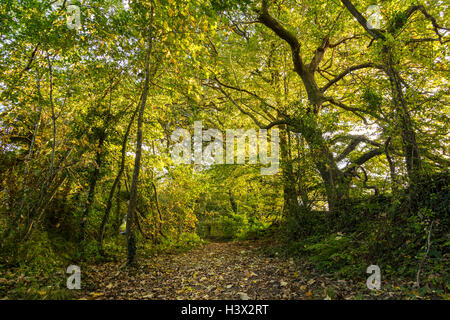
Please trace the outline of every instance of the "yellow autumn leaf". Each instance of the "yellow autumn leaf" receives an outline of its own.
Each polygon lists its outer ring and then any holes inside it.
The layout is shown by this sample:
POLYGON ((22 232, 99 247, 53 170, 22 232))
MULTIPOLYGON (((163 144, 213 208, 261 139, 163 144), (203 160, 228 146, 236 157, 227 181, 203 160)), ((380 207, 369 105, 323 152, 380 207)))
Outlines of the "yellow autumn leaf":
POLYGON ((104 295, 104 294, 100 292, 101 293, 94 292, 92 293, 91 294, 93 298, 94 298, 104 295))

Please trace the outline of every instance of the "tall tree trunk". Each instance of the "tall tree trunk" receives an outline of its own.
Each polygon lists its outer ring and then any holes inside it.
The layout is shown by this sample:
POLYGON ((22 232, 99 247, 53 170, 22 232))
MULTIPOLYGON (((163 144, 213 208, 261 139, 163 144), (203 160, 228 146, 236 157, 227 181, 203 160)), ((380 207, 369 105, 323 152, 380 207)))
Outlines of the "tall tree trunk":
POLYGON ((116 214, 114 226, 113 229, 115 235, 119 234, 121 224, 122 224, 123 215, 121 215, 121 184, 120 179, 117 186, 116 199, 116 214))
POLYGON ((112 207, 112 203, 115 191, 119 183, 124 171, 125 166, 126 154, 126 148, 129 135, 133 123, 136 115, 139 108, 139 103, 138 106, 134 112, 132 116, 128 125, 122 141, 121 160, 119 170, 116 176, 110 191, 108 199, 107 204, 102 220, 99 231, 98 242, 99 250, 103 255, 103 247, 102 245, 104 236, 104 232, 107 221, 112 207))
POLYGON ((282 165, 283 186, 284 200, 284 216, 287 217, 291 216, 294 217, 299 213, 300 209, 297 198, 297 193, 295 185, 296 185, 292 167, 291 159, 290 159, 288 150, 289 146, 287 142, 286 135, 287 134, 284 129, 281 133, 280 141, 280 145, 282 165))
MULTIPOLYGON (((302 202, 302 204, 306 210, 307 212, 310 208, 310 203, 311 205, 304 181, 303 170, 301 165, 299 162, 299 168, 297 172, 297 178, 298 194, 300 195, 302 202)), ((298 135, 296 136, 297 150, 297 156, 299 160, 303 157, 305 150, 304 143, 304 139, 298 135)), ((287 133, 290 134, 290 132, 287 133)))
POLYGON ((127 264, 132 265, 135 260, 136 250, 135 223, 135 219, 137 200, 137 191, 139 176, 141 156, 142 154, 142 135, 143 117, 148 93, 150 78, 150 57, 152 46, 153 13, 154 9, 152 4, 150 14, 150 23, 148 35, 148 47, 146 55, 145 68, 145 81, 142 96, 141 105, 139 111, 137 128, 135 161, 130 191, 130 198, 128 210, 126 227, 127 245, 127 264))
POLYGON ((349 180, 337 166, 336 161, 333 156, 325 139, 324 139, 314 114, 310 114, 297 122, 297 128, 307 142, 309 146, 313 161, 324 183, 329 210, 336 216, 345 206, 345 200, 347 200, 349 195, 349 180))
POLYGON ((154 196, 155 202, 156 214, 155 212, 156 217, 157 231, 155 234, 154 239, 155 243, 160 243, 160 239, 159 236, 161 236, 164 238, 166 237, 162 231, 162 223, 163 219, 162 214, 160 208, 158 197, 157 189, 152 176, 152 180, 151 182, 153 189, 154 196))
POLYGON ((50 174, 54 173, 53 172, 54 164, 54 159, 56 143, 56 118, 54 105, 53 100, 53 75, 52 66, 49 55, 47 53, 47 59, 49 68, 50 90, 49 95, 49 99, 51 107, 52 130, 52 148, 51 155, 50 174))
POLYGON ((407 103, 403 94, 403 88, 400 76, 396 69, 396 65, 392 56, 391 48, 384 48, 387 53, 387 63, 386 67, 391 85, 391 90, 396 113, 399 117, 403 151, 406 161, 406 166, 410 188, 409 193, 411 210, 415 210, 417 199, 417 188, 422 166, 419 150, 416 138, 416 134, 414 129, 413 124, 407 103))

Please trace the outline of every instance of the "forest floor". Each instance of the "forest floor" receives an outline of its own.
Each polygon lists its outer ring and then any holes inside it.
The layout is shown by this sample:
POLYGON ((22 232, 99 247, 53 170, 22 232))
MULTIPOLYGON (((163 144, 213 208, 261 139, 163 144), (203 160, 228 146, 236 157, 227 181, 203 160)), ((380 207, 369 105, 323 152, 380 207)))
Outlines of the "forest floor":
POLYGON ((137 266, 130 269, 117 262, 112 262, 87 266, 82 273, 83 288, 79 294, 79 299, 189 299, 296 299, 392 299, 399 298, 396 293, 387 291, 375 292, 368 290, 364 280, 355 281, 334 279, 317 273, 312 267, 299 261, 279 256, 266 250, 268 244, 260 241, 238 241, 240 242, 209 243, 183 253, 164 254, 141 258, 137 266))

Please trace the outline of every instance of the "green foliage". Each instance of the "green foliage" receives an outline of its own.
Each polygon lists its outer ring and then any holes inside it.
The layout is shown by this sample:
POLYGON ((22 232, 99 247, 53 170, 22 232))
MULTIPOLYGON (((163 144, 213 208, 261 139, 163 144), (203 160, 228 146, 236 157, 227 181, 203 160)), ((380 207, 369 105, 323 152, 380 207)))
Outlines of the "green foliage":
POLYGON ((395 33, 399 31, 406 23, 408 18, 404 12, 396 12, 389 22, 388 25, 388 29, 390 33, 395 33))
POLYGON ((202 239, 195 233, 183 233, 177 241, 174 247, 178 249, 189 250, 196 247, 202 243, 203 243, 202 239))
POLYGON ((213 8, 219 12, 225 11, 229 11, 237 9, 244 11, 248 8, 247 7, 251 2, 251 0, 210 0, 212 7, 213 8))
POLYGON ((249 221, 249 225, 248 230, 245 236, 245 239, 251 239, 249 240, 260 239, 264 239, 271 238, 274 234, 276 231, 274 227, 271 222, 258 220, 250 218, 249 221))
POLYGON ((69 299, 74 296, 72 291, 67 289, 65 281, 66 278, 65 271, 71 260, 70 253, 74 252, 72 244, 67 242, 62 238, 55 238, 45 232, 36 232, 32 240, 21 246, 14 268, 0 268, 0 296, 7 296, 11 299, 69 299))
POLYGON ((318 242, 304 245, 304 252, 309 256, 309 260, 314 263, 318 268, 329 272, 332 271, 336 271, 340 272, 342 268, 348 266, 353 263, 353 258, 350 253, 351 244, 351 240, 348 236, 338 233, 332 234, 318 242))
POLYGON ((369 109, 372 110, 378 110, 378 109, 381 105, 383 101, 382 97, 375 91, 373 89, 369 88, 365 88, 363 92, 362 98, 365 103, 367 104, 369 109))
POLYGON ((230 213, 225 215, 220 218, 219 222, 221 226, 224 238, 233 239, 257 239, 266 237, 270 237, 271 233, 270 229, 271 223, 261 220, 254 219, 253 217, 248 217, 244 215, 238 214, 230 213))
POLYGON ((248 230, 248 221, 247 217, 239 214, 229 213, 228 215, 224 215, 221 219, 221 223, 223 232, 226 238, 243 238, 246 234, 248 230))
MULTIPOLYGON (((366 267, 372 264, 377 264, 382 268, 384 277, 393 279, 400 278, 415 279, 420 264, 424 261, 421 272, 422 284, 426 284, 439 292, 445 292, 447 283, 450 276, 448 265, 449 252, 448 229, 448 175, 445 173, 422 177, 417 214, 411 215, 408 209, 408 189, 397 200, 383 197, 375 197, 358 202, 354 201, 349 209, 340 219, 342 225, 329 224, 323 229, 316 228, 313 233, 307 234, 305 226, 316 226, 321 224, 316 220, 308 219, 314 223, 294 224, 290 220, 286 221, 288 233, 281 238, 286 248, 286 255, 304 257, 317 268, 341 277, 353 279, 357 278, 364 279, 366 267), (431 245, 428 251, 428 235, 431 239, 431 245)), ((311 211, 310 216, 318 215, 311 211)), ((299 221, 309 221, 304 219, 299 221)), ((322 223, 326 224, 324 219, 322 223)))

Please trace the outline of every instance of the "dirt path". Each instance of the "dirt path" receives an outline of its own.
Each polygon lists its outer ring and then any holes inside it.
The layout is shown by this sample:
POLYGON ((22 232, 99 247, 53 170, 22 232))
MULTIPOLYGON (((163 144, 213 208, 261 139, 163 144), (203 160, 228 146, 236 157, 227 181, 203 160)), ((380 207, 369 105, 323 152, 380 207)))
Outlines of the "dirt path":
POLYGON ((326 278, 319 278, 291 259, 285 259, 265 254, 260 249, 263 244, 256 242, 231 242, 227 243, 211 243, 185 253, 161 255, 146 259, 133 271, 122 267, 117 263, 108 263, 96 266, 90 266, 83 273, 83 284, 82 299, 312 299, 325 299, 328 294, 326 288, 332 288, 336 294, 335 298, 344 297, 349 298, 345 282, 332 281, 326 278))

